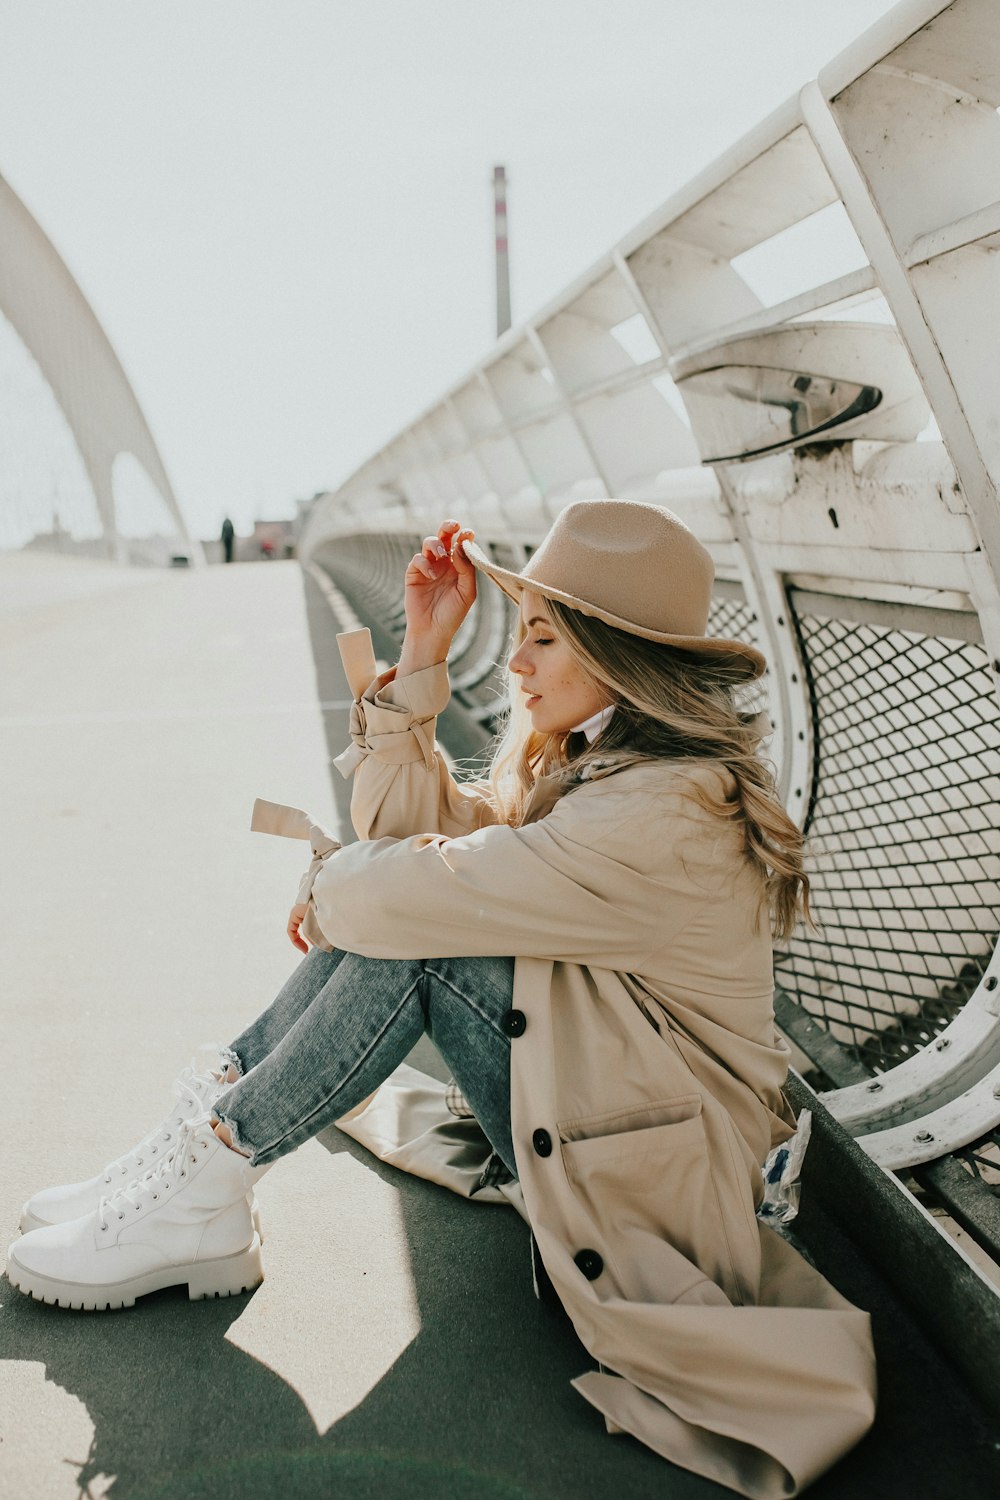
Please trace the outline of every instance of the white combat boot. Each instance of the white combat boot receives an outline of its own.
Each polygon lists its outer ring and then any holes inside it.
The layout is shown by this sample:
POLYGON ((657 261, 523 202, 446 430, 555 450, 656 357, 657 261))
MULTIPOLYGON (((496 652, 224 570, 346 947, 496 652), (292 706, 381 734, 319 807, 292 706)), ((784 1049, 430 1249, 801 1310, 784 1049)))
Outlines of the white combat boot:
MULTIPOLYGON (((191 1067, 184 1068, 173 1085, 174 1107, 160 1125, 126 1153, 108 1164, 96 1176, 81 1182, 44 1189, 32 1196, 22 1209, 19 1228, 25 1233, 48 1225, 69 1222, 97 1208, 101 1199, 155 1168, 176 1140, 178 1130, 185 1121, 197 1118, 210 1110, 223 1091, 230 1086, 216 1078, 215 1071, 225 1070, 225 1062, 220 1059, 220 1069, 197 1072, 191 1067)), ((251 1194, 251 1209, 257 1231, 261 1232, 259 1209, 251 1194)))
POLYGON ((7 1253, 7 1275, 12 1285, 37 1300, 65 1307, 99 1310, 132 1306, 136 1298, 168 1286, 187 1283, 190 1299, 234 1295, 257 1286, 263 1277, 260 1243, 247 1198, 267 1167, 252 1168, 248 1159, 218 1140, 207 1115, 181 1124, 173 1144, 153 1170, 103 1199, 96 1209, 73 1220, 36 1229, 15 1240, 7 1253))

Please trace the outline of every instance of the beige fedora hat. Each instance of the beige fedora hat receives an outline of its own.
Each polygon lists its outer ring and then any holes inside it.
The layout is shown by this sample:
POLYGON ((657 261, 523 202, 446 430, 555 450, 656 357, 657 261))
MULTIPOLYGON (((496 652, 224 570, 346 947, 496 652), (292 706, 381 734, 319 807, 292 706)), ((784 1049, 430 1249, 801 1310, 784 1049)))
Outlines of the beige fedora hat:
POLYGON ((745 643, 706 635, 715 569, 710 554, 678 517, 663 507, 634 501, 603 499, 572 502, 561 513, 520 574, 497 566, 475 542, 464 542, 466 557, 517 602, 527 588, 623 631, 668 646, 732 658, 747 681, 761 675, 767 667, 763 655, 745 643))

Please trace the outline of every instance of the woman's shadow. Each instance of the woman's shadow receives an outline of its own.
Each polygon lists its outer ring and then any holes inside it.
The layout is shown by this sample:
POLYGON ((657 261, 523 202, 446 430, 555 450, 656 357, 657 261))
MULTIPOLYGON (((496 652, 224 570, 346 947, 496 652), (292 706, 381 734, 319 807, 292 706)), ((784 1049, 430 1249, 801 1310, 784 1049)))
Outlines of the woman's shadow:
MULTIPOLYGON (((514 1210, 474 1204, 382 1164, 334 1128, 318 1137, 329 1152, 348 1153, 395 1190, 405 1232, 420 1330, 364 1399, 321 1436, 301 1398, 278 1374, 228 1340, 225 1334, 247 1306, 244 1297, 190 1304, 182 1287, 157 1293, 123 1313, 81 1314, 37 1304, 0 1282, 0 1359, 44 1363, 47 1380, 82 1400, 95 1429, 90 1452, 58 1455, 77 1472, 77 1494, 120 1500, 214 1500, 328 1495, 430 1497, 603 1496, 625 1482, 634 1496, 662 1492, 663 1462, 630 1441, 609 1443, 602 1421, 567 1385, 591 1363, 561 1310, 541 1305, 532 1294, 527 1229, 514 1210)), ((336 1244, 330 1244, 330 1276, 337 1275, 336 1244)), ((321 1308, 323 1286, 310 1291, 321 1308)), ((699 1486, 699 1493, 715 1495, 716 1486, 699 1486)))

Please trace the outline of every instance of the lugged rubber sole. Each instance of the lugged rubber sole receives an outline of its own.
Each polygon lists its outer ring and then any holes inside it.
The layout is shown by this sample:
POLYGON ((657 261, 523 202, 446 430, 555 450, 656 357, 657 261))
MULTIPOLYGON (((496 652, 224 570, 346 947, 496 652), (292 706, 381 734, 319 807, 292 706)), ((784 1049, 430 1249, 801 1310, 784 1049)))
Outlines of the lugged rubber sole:
POLYGON ((264 1276, 259 1236, 255 1232, 250 1246, 236 1255, 164 1268, 121 1282, 99 1286, 48 1277, 21 1266, 16 1258, 17 1241, 8 1252, 7 1276, 13 1286, 35 1300, 69 1309, 92 1311, 116 1310, 133 1306, 137 1298, 166 1287, 187 1283, 189 1300, 228 1297, 252 1290, 262 1282, 264 1276))
MULTIPOLYGON (((19 1228, 22 1235, 37 1229, 47 1227, 55 1221, 41 1219, 31 1213, 25 1204, 20 1217, 19 1228)), ((255 1197, 250 1204, 254 1228, 262 1244, 263 1243, 262 1220, 259 1205, 255 1197)))

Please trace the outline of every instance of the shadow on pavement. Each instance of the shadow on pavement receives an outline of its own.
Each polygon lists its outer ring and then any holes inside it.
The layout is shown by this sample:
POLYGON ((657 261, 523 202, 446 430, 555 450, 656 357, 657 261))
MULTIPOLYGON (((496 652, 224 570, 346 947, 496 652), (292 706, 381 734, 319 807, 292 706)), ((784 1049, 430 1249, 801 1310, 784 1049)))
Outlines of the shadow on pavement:
MULTIPOLYGON (((30 1302, 3 1283, 0 1346, 4 1359, 44 1362, 48 1379, 82 1400, 96 1429, 90 1453, 64 1455, 78 1474, 79 1493, 117 1500, 303 1500, 332 1496, 409 1500, 602 1500, 619 1492, 633 1499, 718 1500, 732 1492, 673 1467, 626 1437, 608 1438, 601 1420, 567 1384, 591 1364, 565 1316, 533 1300, 526 1228, 512 1209, 470 1203, 376 1161, 332 1128, 318 1138, 327 1151, 347 1152, 394 1188, 405 1226, 421 1331, 358 1405, 320 1436, 303 1402, 282 1379, 224 1337, 245 1306, 245 1299, 190 1304, 180 1289, 153 1295, 125 1313, 71 1313, 30 1302)), ((913 1500, 979 1500, 999 1493, 1000 1457, 993 1434, 915 1327, 831 1224, 825 1229, 821 1256, 845 1292, 872 1307, 881 1357, 881 1412, 874 1432, 810 1492, 819 1500, 913 1500)), ((330 1278, 337 1276, 336 1244, 330 1244, 330 1278)))
MULTIPOLYGON (((348 1152, 397 1190, 406 1233, 421 1331, 364 1399, 321 1437, 299 1396, 270 1370, 224 1337, 245 1307, 245 1298, 189 1304, 183 1288, 159 1292, 121 1313, 85 1314, 43 1306, 1 1284, 0 1345, 4 1359, 43 1362, 47 1379, 82 1400, 96 1429, 90 1454, 65 1454, 66 1463, 79 1470, 78 1491, 119 1500, 258 1500, 335 1495, 436 1500, 488 1500, 492 1497, 600 1497, 627 1483, 630 1495, 661 1495, 667 1471, 679 1481, 672 1493, 709 1498, 725 1491, 666 1469, 660 1460, 628 1439, 609 1440, 600 1419, 567 1385, 590 1364, 565 1316, 536 1302, 531 1287, 526 1227, 511 1209, 473 1204, 384 1166, 334 1129, 319 1139, 332 1153, 348 1152)), ((336 1277, 336 1245, 330 1245, 330 1277, 336 1277)))

